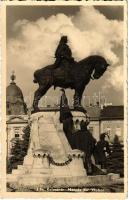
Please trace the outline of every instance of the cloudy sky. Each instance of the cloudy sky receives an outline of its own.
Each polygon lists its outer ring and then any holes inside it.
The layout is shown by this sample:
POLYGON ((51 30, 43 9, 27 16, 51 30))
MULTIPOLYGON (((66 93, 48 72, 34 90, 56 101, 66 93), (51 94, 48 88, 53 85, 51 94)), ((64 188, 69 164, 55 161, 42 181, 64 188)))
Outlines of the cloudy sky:
MULTIPOLYGON (((45 66, 54 62, 54 53, 61 35, 67 35, 69 40, 69 45, 72 50, 73 56, 77 62, 78 61, 90 55, 97 54, 104 56, 112 65, 100 80, 91 81, 87 87, 85 95, 90 96, 98 95, 99 92, 106 97, 107 102, 111 102, 115 105, 123 104, 123 6, 45 6, 8 6, 7 9, 7 84, 9 84, 11 71, 15 70, 17 85, 21 88, 26 99, 33 94, 37 87, 33 82, 33 74, 35 70, 45 66)), ((47 94, 50 102, 50 97, 56 97, 60 95, 59 89, 56 90, 50 89, 47 94)), ((73 92, 67 89, 67 94, 72 97, 73 92)))

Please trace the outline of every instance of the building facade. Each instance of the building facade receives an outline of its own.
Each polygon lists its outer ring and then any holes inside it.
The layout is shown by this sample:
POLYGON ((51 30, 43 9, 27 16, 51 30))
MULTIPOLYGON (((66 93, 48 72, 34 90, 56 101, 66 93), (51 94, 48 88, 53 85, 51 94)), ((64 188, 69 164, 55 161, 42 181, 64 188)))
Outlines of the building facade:
POLYGON ((15 116, 9 116, 8 115, 6 124, 7 134, 7 151, 9 156, 11 153, 12 146, 14 145, 16 139, 17 141, 17 139, 22 140, 23 138, 24 133, 23 131, 25 127, 26 127, 28 123, 28 119, 27 115, 19 115, 15 116))
POLYGON ((114 139, 115 135, 117 135, 120 141, 123 142, 124 130, 124 108, 121 104, 121 106, 117 106, 109 105, 110 106, 105 106, 101 108, 97 106, 92 106, 88 108, 87 106, 87 111, 90 117, 90 123, 88 127, 90 131, 97 141, 98 139, 99 141, 100 134, 105 132, 108 133, 109 138, 108 138, 111 143, 114 139))
POLYGON ((101 111, 100 118, 100 132, 108 132, 110 140, 110 141, 114 141, 113 140, 115 136, 116 135, 117 135, 120 141, 123 142, 124 128, 124 110, 123 106, 106 106, 108 107, 104 107, 101 111))
POLYGON ((6 115, 7 113, 6 121, 7 139, 7 147, 8 157, 11 153, 11 149, 13 145, 17 139, 22 140, 24 132, 23 131, 24 127, 27 126, 28 121, 27 108, 26 103, 25 105, 23 94, 20 88, 16 85, 15 81, 16 77, 13 72, 13 74, 11 76, 11 80, 10 84, 7 88, 6 93, 6 115))
POLYGON ((100 112, 101 110, 99 106, 89 106, 91 107, 86 107, 87 112, 90 117, 90 124, 88 126, 89 129, 92 134, 95 138, 97 140, 99 140, 99 137, 100 133, 99 135, 100 131, 100 119, 99 121, 100 117, 100 112))

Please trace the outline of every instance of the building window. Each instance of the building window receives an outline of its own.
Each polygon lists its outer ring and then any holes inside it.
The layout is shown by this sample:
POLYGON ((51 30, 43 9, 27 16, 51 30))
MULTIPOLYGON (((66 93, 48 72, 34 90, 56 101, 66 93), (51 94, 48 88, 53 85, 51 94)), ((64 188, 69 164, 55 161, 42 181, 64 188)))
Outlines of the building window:
POLYGON ((89 130, 92 135, 93 135, 94 128, 93 127, 89 127, 89 130))
POLYGON ((9 103, 7 103, 7 107, 9 110, 9 103))
POLYGON ((17 132, 15 135, 15 138, 19 138, 19 134, 17 132))
POLYGON ((121 135, 121 128, 117 127, 119 128, 116 128, 116 134, 119 138, 121 135))
POLYGON ((8 115, 11 115, 11 111, 9 109, 8 111, 8 115))

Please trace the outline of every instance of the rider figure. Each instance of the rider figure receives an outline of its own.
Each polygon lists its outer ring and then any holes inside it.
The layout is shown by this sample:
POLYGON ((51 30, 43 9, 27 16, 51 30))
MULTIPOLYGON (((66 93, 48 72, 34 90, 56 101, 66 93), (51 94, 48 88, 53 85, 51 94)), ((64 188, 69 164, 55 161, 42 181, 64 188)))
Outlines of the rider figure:
MULTIPOLYGON (((54 64, 55 68, 58 68, 60 66, 60 62, 63 60, 68 61, 68 63, 70 63, 74 61, 74 59, 73 59, 71 50, 67 43, 68 41, 67 36, 62 36, 60 40, 59 44, 56 50, 55 55, 56 60, 54 64)), ((65 63, 67 63, 66 61, 65 63)))

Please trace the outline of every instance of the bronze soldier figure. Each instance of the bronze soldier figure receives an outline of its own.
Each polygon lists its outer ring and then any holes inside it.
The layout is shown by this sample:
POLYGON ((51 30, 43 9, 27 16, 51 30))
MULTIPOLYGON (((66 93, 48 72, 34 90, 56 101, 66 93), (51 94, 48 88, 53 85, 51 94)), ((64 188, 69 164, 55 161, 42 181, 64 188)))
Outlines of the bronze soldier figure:
POLYGON ((61 89, 62 95, 61 94, 60 107, 60 123, 64 123, 62 122, 68 118, 72 118, 72 115, 68 104, 68 100, 66 96, 65 91, 64 89, 61 89))
POLYGON ((96 160, 96 164, 101 165, 101 168, 104 169, 106 168, 106 160, 107 162, 106 152, 109 156, 111 152, 110 149, 108 141, 105 140, 106 134, 107 133, 102 133, 100 136, 100 140, 98 141, 95 149, 96 153, 95 160, 96 160))

